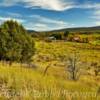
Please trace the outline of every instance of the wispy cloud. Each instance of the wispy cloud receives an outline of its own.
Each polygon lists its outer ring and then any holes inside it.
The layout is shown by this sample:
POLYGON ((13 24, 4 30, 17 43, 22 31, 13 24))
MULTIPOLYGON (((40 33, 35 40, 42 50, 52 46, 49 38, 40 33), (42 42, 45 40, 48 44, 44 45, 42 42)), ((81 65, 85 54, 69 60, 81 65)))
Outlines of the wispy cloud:
POLYGON ((9 16, 14 17, 15 17, 19 18, 24 17, 19 13, 12 12, 14 13, 10 12, 5 13, 9 16))
MULTIPOLYGON (((35 8, 38 9, 43 9, 57 11, 61 12, 62 11, 73 9, 87 9, 87 11, 90 10, 88 11, 92 10, 92 16, 91 18, 95 21, 93 22, 97 25, 100 21, 100 3, 92 2, 85 2, 81 3, 77 1, 79 0, 2 0, 4 1, 0 2, 0 6, 12 6, 18 4, 24 4, 21 6, 28 8, 26 9, 33 11, 31 10, 35 8), (29 8, 31 9, 28 9, 29 8)), ((18 13, 14 12, 9 12, 7 13, 5 12, 7 16, 7 18, 5 17, 0 17, 1 22, 2 21, 5 21, 10 19, 17 20, 19 22, 20 22, 25 25, 26 28, 28 28, 41 31, 42 29, 42 31, 47 30, 59 29, 64 28, 72 27, 76 26, 72 23, 71 23, 68 21, 64 19, 59 17, 60 16, 56 17, 61 19, 62 20, 54 19, 54 18, 50 16, 51 17, 47 16, 49 17, 43 17, 45 16, 45 14, 41 14, 44 15, 44 16, 36 15, 28 15, 24 14, 26 15, 24 16, 18 13)))
POLYGON ((26 20, 14 18, 8 17, 0 17, 0 22, 5 22, 3 21, 12 20, 10 19, 17 21, 21 23, 22 23, 26 20))
MULTIPOLYGON (((0 2, 0 6, 5 6, 6 7, 15 5, 17 2, 17 0, 3 0, 0 2)), ((18 0, 18 1, 19 1, 20 0, 18 0)))
POLYGON ((100 21, 95 21, 95 25, 100 26, 100 21))
POLYGON ((32 29, 40 31, 50 30, 59 29, 71 27, 75 26, 73 25, 75 24, 71 24, 62 20, 58 20, 45 17, 38 15, 33 15, 29 16, 30 18, 35 20, 37 22, 35 23, 33 22, 32 24, 32 21, 29 21, 27 25, 26 23, 25 25, 28 29, 32 29))
POLYGON ((90 17, 96 20, 100 20, 100 9, 97 9, 93 11, 93 15, 94 16, 90 17))
MULTIPOLYGON (((60 20, 53 19, 45 17, 38 15, 32 15, 28 17, 33 18, 34 18, 38 20, 40 22, 46 23, 57 24, 64 24, 64 22, 60 20)), ((67 24, 67 23, 66 22, 66 24, 67 24)))
POLYGON ((3 0, 0 4, 2 6, 12 6, 20 3, 24 3, 25 4, 24 7, 31 8, 32 8, 32 9, 36 7, 37 8, 45 9, 57 11, 62 11, 71 9, 75 8, 86 9, 98 9, 99 8, 100 10, 100 3, 90 2, 84 2, 81 4, 76 1, 78 0, 3 0))
POLYGON ((76 8, 89 9, 100 9, 100 3, 83 3, 85 4, 80 4, 74 7, 76 8))
POLYGON ((100 25, 100 9, 98 7, 96 10, 95 8, 92 12, 92 14, 90 18, 92 18, 94 24, 96 25, 100 25))
POLYGON ((25 5, 25 7, 32 7, 30 8, 38 7, 44 9, 53 10, 58 11, 62 11, 68 9, 73 8, 74 3, 73 0, 3 0, 3 1, 0 5, 3 6, 12 6, 19 3, 24 3, 25 5))
POLYGON ((65 21, 61 20, 54 19, 42 16, 38 15, 33 15, 22 17, 22 15, 18 13, 13 13, 9 12, 6 14, 10 16, 6 17, 7 16, 1 16, 0 19, 0 23, 3 23, 4 21, 11 20, 11 19, 14 20, 18 21, 18 22, 23 24, 27 29, 30 29, 40 31, 50 30, 59 29, 70 27, 73 27, 74 25, 75 24, 71 24, 65 21))
POLYGON ((43 9, 53 10, 58 11, 68 10, 67 9, 73 8, 74 2, 72 0, 24 0, 27 2, 28 1, 28 7, 35 7, 33 6, 38 7, 39 7, 43 9))
POLYGON ((49 30, 51 28, 47 25, 42 23, 35 23, 37 24, 33 25, 32 29, 38 31, 42 31, 49 30))

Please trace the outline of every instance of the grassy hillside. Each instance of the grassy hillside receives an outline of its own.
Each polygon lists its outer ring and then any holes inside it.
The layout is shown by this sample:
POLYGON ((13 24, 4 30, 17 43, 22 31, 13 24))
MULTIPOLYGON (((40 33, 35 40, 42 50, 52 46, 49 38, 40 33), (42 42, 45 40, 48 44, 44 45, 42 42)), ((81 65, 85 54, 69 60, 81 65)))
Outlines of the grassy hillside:
POLYGON ((100 75, 96 76, 95 76, 94 72, 94 68, 91 67, 91 63, 96 62, 99 64, 100 58, 100 54, 98 48, 98 47, 93 48, 93 45, 89 44, 80 43, 66 42, 61 41, 51 42, 50 43, 42 41, 37 41, 35 42, 36 46, 36 53, 34 57, 33 55, 33 64, 37 66, 34 70, 34 68, 27 68, 30 66, 23 67, 23 65, 16 63, 12 63, 14 64, 10 65, 4 62, 0 62, 0 100, 81 100, 79 99, 86 100, 99 100, 100 98, 99 96, 100 92, 100 75), (76 51, 81 55, 79 57, 82 63, 82 67, 81 74, 79 80, 75 81, 72 81, 68 79, 68 72, 66 71, 67 61, 66 59, 76 51), (43 74, 45 69, 48 65, 50 66, 45 75, 45 77, 43 74))

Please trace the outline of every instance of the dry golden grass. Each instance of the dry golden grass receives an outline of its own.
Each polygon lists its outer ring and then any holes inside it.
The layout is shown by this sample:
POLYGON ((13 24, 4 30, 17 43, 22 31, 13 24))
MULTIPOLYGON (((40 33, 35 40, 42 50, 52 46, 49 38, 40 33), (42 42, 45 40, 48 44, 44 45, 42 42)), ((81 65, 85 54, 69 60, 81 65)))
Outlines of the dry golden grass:
POLYGON ((3 64, 1 61, 0 66, 0 96, 1 96, 0 100, 82 100, 97 100, 98 97, 98 100, 99 100, 99 96, 97 96, 98 90, 99 92, 100 82, 100 76, 95 77, 92 69, 88 69, 89 66, 90 68, 90 63, 93 61, 97 61, 99 64, 100 59, 100 55, 98 50, 87 49, 77 48, 82 46, 88 46, 88 44, 71 43, 65 42, 56 42, 46 43, 42 41, 38 41, 37 43, 36 41, 36 47, 37 51, 35 56, 33 58, 33 63, 37 65, 38 66, 36 69, 23 67, 22 68, 20 64, 15 63, 11 66, 5 63, 3 64), (77 81, 71 81, 67 79, 67 72, 65 69, 65 65, 63 61, 63 58, 67 57, 73 52, 77 50, 80 54, 80 60, 88 63, 88 65, 84 65, 83 71, 82 71, 80 79, 77 81), (43 76, 43 73, 45 69, 49 64, 50 66, 45 76, 43 76))

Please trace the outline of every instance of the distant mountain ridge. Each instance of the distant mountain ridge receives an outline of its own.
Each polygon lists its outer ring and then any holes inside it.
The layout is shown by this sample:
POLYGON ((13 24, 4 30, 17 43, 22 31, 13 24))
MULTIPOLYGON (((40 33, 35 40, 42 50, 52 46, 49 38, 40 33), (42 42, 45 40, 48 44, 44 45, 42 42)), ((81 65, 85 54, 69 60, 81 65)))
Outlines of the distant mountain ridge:
POLYGON ((40 31, 28 30, 28 32, 33 32, 37 33, 44 32, 60 32, 65 31, 78 32, 94 32, 94 31, 98 32, 99 31, 100 33, 100 26, 95 26, 91 27, 82 27, 68 28, 60 29, 48 31, 40 31))
POLYGON ((49 32, 60 32, 65 31, 78 32, 90 32, 99 31, 100 33, 100 26, 96 26, 92 27, 81 27, 69 28, 60 29, 56 30, 48 31, 49 32))

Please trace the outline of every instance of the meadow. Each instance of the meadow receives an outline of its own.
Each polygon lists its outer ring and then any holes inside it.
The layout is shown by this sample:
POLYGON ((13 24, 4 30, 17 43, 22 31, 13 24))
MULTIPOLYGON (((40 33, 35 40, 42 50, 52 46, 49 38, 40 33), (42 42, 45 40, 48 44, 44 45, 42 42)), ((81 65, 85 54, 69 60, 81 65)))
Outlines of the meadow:
POLYGON ((0 64, 0 100, 99 100, 100 98, 100 75, 95 76, 94 70, 95 70, 93 66, 90 65, 96 62, 99 66, 100 62, 100 54, 99 52, 100 48, 99 46, 95 46, 87 43, 77 43, 73 42, 57 41, 47 42, 40 40, 35 40, 35 44, 36 52, 32 59, 32 63, 37 67, 33 67, 23 66, 19 63, 12 63, 12 65, 10 65, 5 62, 1 61, 0 64), (79 62, 81 62, 80 67, 80 76, 78 80, 71 80, 68 78, 68 74, 67 67, 68 66, 67 59, 72 56, 76 51, 79 55, 79 62), (45 73, 45 69, 47 68, 48 66, 48 68, 45 73))

